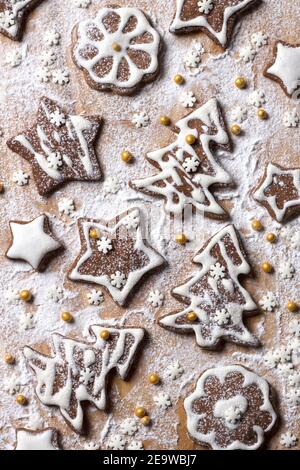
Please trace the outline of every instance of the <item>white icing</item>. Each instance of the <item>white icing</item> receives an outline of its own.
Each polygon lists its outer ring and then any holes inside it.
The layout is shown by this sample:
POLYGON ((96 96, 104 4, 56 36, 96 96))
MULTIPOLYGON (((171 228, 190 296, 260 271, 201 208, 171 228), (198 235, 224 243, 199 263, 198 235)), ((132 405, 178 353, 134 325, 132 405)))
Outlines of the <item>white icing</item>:
MULTIPOLYGON (((104 286, 109 292, 115 301, 120 304, 124 303, 127 297, 133 288, 139 281, 145 273, 163 264, 164 260, 160 255, 149 246, 144 243, 143 232, 143 227, 139 224, 134 232, 135 240, 134 248, 138 251, 142 251, 149 259, 149 263, 145 266, 129 273, 128 278, 124 281, 123 286, 118 283, 114 286, 111 278, 107 275, 96 276, 89 274, 83 274, 79 272, 81 266, 92 256, 93 252, 91 246, 89 233, 92 228, 98 229, 100 233, 107 233, 112 240, 116 232, 124 222, 123 217, 117 224, 110 228, 103 224, 89 221, 81 221, 83 229, 83 233, 88 247, 86 251, 79 260, 69 276, 71 280, 91 282, 104 286), (121 285, 118 289, 117 285, 121 285)), ((132 209, 130 213, 134 214, 139 213, 139 209, 132 209)))
POLYGON ((60 450, 53 445, 53 429, 49 428, 38 432, 33 432, 28 430, 22 429, 17 430, 17 444, 15 450, 41 450, 45 451, 52 450, 60 450))
POLYGON ((230 18, 240 10, 244 9, 248 5, 252 3, 257 0, 241 0, 238 4, 226 7, 224 10, 223 20, 223 24, 221 29, 219 32, 213 29, 213 28, 209 23, 208 18, 204 15, 200 15, 193 19, 187 21, 181 20, 181 15, 184 4, 186 0, 176 0, 176 12, 174 20, 170 28, 171 32, 175 33, 179 30, 184 28, 197 27, 202 27, 207 29, 211 35, 213 35, 224 48, 226 44, 228 39, 227 33, 228 31, 228 22, 230 18))
POLYGON ((46 405, 58 406, 64 418, 80 433, 83 420, 83 413, 81 402, 88 401, 92 403, 100 410, 104 410, 106 406, 106 397, 105 382, 108 374, 112 369, 116 369, 121 378, 125 379, 132 362, 136 350, 144 335, 144 330, 139 328, 129 328, 119 329, 94 325, 90 327, 90 332, 96 341, 88 344, 69 339, 57 334, 53 334, 53 341, 54 357, 48 357, 28 347, 23 350, 24 355, 36 375, 37 382, 36 393, 41 402, 46 405), (97 368, 93 370, 92 381, 87 383, 80 383, 73 392, 77 401, 76 416, 70 416, 71 399, 74 382, 73 377, 79 374, 75 361, 75 354, 80 350, 85 354, 85 370, 98 360, 101 365, 99 372, 97 368), (68 367, 68 375, 65 382, 57 392, 53 395, 53 386, 57 372, 57 365, 68 367), (100 333, 104 328, 112 335, 117 336, 116 344, 111 351, 110 341, 105 341, 100 338, 100 333), (134 338, 128 349, 126 360, 123 359, 127 334, 134 338), (65 357, 61 354, 64 350, 65 357))
POLYGON ((266 174, 263 182, 254 193, 254 199, 261 203, 266 203, 270 206, 274 213, 278 222, 283 222, 286 214, 287 209, 293 207, 300 205, 300 169, 291 169, 283 170, 270 162, 267 167, 266 174), (295 199, 285 202, 283 208, 281 209, 277 206, 276 201, 276 195, 272 196, 266 196, 265 191, 273 182, 275 177, 283 175, 292 176, 293 178, 293 183, 298 192, 299 198, 295 199))
POLYGON ((144 75, 154 74, 158 68, 158 55, 160 42, 160 38, 157 32, 150 24, 143 12, 137 8, 130 7, 124 8, 101 8, 94 20, 86 20, 78 24, 78 41, 74 51, 75 60, 79 66, 87 70, 91 79, 97 84, 110 84, 116 87, 127 88, 131 88, 135 86, 143 79, 144 75), (128 55, 126 50, 130 48, 135 51, 142 51, 146 52, 150 55, 151 59, 149 66, 145 69, 138 68, 128 55), (100 60, 107 57, 113 57, 113 65, 111 71, 103 77, 99 77, 93 69, 100 60), (103 19, 111 12, 115 12, 120 18, 120 23, 117 31, 113 33, 108 32, 103 23, 103 19), (125 81, 118 79, 118 68, 123 58, 125 58, 129 67, 129 79, 125 81), (104 39, 100 41, 94 41, 89 38, 87 33, 90 27, 96 27, 103 34, 104 39), (133 39, 145 33, 151 34, 153 39, 151 43, 139 44, 129 44, 133 39), (81 50, 85 48, 90 45, 98 51, 95 57, 91 59, 84 59, 80 53, 81 50), (137 24, 133 31, 125 33, 123 31, 128 21, 132 17, 137 18, 137 24), (121 46, 121 51, 116 51, 111 47, 115 42, 121 46))
POLYGON ((176 125, 179 129, 179 133, 175 142, 164 148, 148 154, 147 156, 149 160, 159 164, 161 172, 153 176, 137 180, 133 180, 132 184, 135 189, 148 191, 154 194, 163 196, 167 199, 165 207, 167 212, 174 213, 181 213, 186 205, 191 204, 200 211, 212 213, 218 215, 224 215, 225 211, 216 201, 209 189, 210 185, 217 184, 224 185, 230 183, 231 180, 229 176, 216 162, 210 147, 213 142, 220 145, 228 144, 229 140, 228 135, 221 120, 219 107, 217 101, 214 97, 201 107, 176 123, 176 125), (185 151, 198 161, 198 157, 194 147, 188 144, 185 139, 188 134, 193 135, 200 140, 204 152, 207 157, 214 174, 210 175, 198 172, 193 178, 185 169, 180 157, 185 151), (207 130, 203 127, 203 132, 199 136, 196 129, 191 129, 188 123, 192 120, 201 120, 206 128, 215 127, 217 132, 212 135, 207 134, 207 130), (192 188, 191 197, 178 190, 175 185, 181 186, 184 180, 179 176, 178 171, 184 174, 184 178, 192 188), (169 157, 167 162, 163 158, 167 152, 174 156, 169 157), (156 186, 161 180, 166 184, 162 187, 156 186), (174 202, 174 195, 178 198, 178 202, 174 202), (167 181, 171 178, 171 182, 167 181))
POLYGON ((32 221, 24 224, 16 222, 12 222, 10 223, 13 239, 12 245, 7 252, 7 256, 12 259, 21 259, 27 262, 35 269, 37 269, 42 261, 48 253, 56 250, 62 246, 60 244, 44 231, 44 223, 47 218, 45 215, 41 215, 32 221))
POLYGON ((279 42, 277 45, 277 54, 275 62, 267 71, 270 74, 275 76, 280 79, 283 83, 289 95, 292 95, 300 86, 300 47, 294 47, 287 45, 283 44, 279 42))
MULTIPOLYGON (((184 284, 177 287, 173 290, 174 294, 188 300, 189 306, 182 311, 174 314, 167 315, 159 320, 161 326, 177 330, 190 331, 194 331, 196 338, 197 344, 202 347, 214 347, 219 338, 224 338, 229 341, 240 342, 252 346, 258 345, 258 341, 256 337, 252 335, 243 323, 243 312, 249 312, 257 310, 257 306, 247 291, 241 285, 239 281, 239 276, 249 274, 250 267, 241 250, 240 243, 237 234, 233 225, 228 225, 212 237, 205 249, 193 258, 193 262, 201 265, 201 269, 193 274, 189 280, 184 284), (230 320, 227 324, 221 325, 213 321, 212 315, 208 315, 202 306, 208 305, 213 306, 215 302, 214 298, 205 293, 205 297, 200 297, 191 292, 194 285, 210 272, 215 265, 217 260, 210 253, 213 248, 218 243, 223 258, 224 258, 229 275, 227 280, 227 284, 231 291, 235 286, 243 297, 243 305, 232 303, 224 306, 230 315, 230 320), (239 265, 233 263, 226 250, 223 239, 226 235, 229 236, 241 261, 239 265), (198 315, 199 322, 178 324, 177 319, 185 316, 192 311, 198 315), (204 337, 202 331, 203 324, 210 327, 210 336, 204 337), (232 326, 238 327, 233 330, 232 326)), ((217 300, 220 295, 217 281, 211 277, 208 277, 208 283, 213 290, 217 300)), ((223 284, 223 279, 219 281, 223 284)))
MULTIPOLYGON (((254 373, 241 366, 233 365, 206 370, 198 380, 195 391, 185 399, 184 406, 187 416, 187 427, 190 435, 199 442, 206 443, 210 445, 215 450, 254 450, 259 448, 262 444, 264 440, 264 433, 270 431, 274 426, 276 419, 276 415, 270 400, 270 390, 268 382, 254 373), (225 449, 217 444, 215 438, 215 432, 204 434, 198 431, 198 421, 203 415, 196 414, 193 410, 193 402, 198 399, 206 396, 204 389, 205 383, 208 378, 212 376, 217 377, 220 382, 224 384, 226 377, 230 373, 240 373, 244 378, 243 388, 255 383, 261 392, 263 402, 259 409, 269 413, 272 419, 268 427, 264 430, 259 426, 254 423, 253 430, 258 438, 253 445, 247 445, 237 440, 228 445, 225 449)), ((240 406, 246 411, 245 407, 246 403, 239 397, 235 396, 237 399, 238 406, 240 406)), ((219 403, 218 408, 215 412, 224 412, 223 403, 219 403)))

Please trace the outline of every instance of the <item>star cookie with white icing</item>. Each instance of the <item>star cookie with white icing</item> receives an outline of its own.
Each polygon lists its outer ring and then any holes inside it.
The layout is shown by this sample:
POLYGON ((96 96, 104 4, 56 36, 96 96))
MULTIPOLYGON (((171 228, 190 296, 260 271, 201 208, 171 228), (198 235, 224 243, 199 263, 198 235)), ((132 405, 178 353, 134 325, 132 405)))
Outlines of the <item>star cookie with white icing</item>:
POLYGON ((70 269, 69 278, 74 281, 82 281, 103 286, 117 303, 123 305, 132 290, 145 274, 163 264, 165 260, 146 242, 144 234, 144 226, 139 209, 133 208, 109 221, 104 220, 82 219, 78 221, 81 250, 77 258, 70 269))
POLYGON ((30 222, 14 221, 10 222, 12 241, 10 246, 5 255, 10 259, 17 260, 22 260, 30 264, 33 269, 41 271, 45 268, 47 262, 58 250, 62 249, 62 245, 57 241, 52 236, 49 224, 49 218, 45 215, 41 215, 30 222))
POLYGON ((107 404, 106 393, 106 380, 111 371, 115 370, 122 379, 126 380, 138 348, 144 336, 144 330, 140 328, 119 328, 94 325, 88 329, 93 341, 89 342, 80 341, 65 337, 57 333, 52 335, 53 341, 53 356, 47 356, 27 346, 22 350, 28 364, 36 376, 36 386, 35 391, 38 398, 44 405, 58 407, 64 419, 78 434, 83 432, 84 413, 82 403, 90 402, 100 410, 104 410, 107 404))
POLYGON ((257 450, 264 444, 266 434, 270 433, 274 427, 277 417, 272 402, 272 389, 267 381, 253 372, 239 365, 230 365, 206 370, 200 377, 196 385, 194 392, 185 399, 184 406, 187 417, 187 427, 190 437, 199 444, 210 447, 214 450, 257 450))
POLYGON ((185 283, 173 289, 172 296, 187 306, 182 311, 165 315, 159 319, 159 325, 177 333, 195 333, 196 341, 200 347, 208 349, 216 349, 221 346, 224 341, 240 344, 250 347, 259 346, 259 341, 247 328, 244 323, 244 316, 257 313, 257 307, 247 290, 243 288, 239 281, 239 276, 250 274, 250 268, 238 233, 232 225, 228 225, 212 237, 196 255, 192 261, 198 265, 202 265, 200 269, 192 274, 185 283))
POLYGON ((122 95, 128 95, 134 93, 142 84, 154 81, 159 72, 159 64, 158 57, 161 46, 161 42, 159 34, 152 26, 146 15, 139 9, 135 7, 127 7, 109 6, 100 9, 96 17, 80 22, 74 30, 73 55, 74 62, 83 72, 89 86, 99 91, 107 90, 122 95))
POLYGON ((31 164, 34 180, 40 195, 46 196, 58 189, 63 184, 68 181, 99 181, 102 175, 94 146, 103 119, 99 116, 67 115, 62 108, 49 98, 42 97, 38 111, 36 124, 22 133, 7 142, 8 147, 14 152, 18 154, 31 164))
POLYGON ((269 64, 265 70, 264 75, 268 78, 277 82, 285 92, 287 96, 292 97, 299 98, 300 88, 300 45, 292 45, 282 41, 277 41, 274 52, 275 58, 272 64, 269 64))
POLYGON ((31 9, 43 0, 0 0, 0 33, 1 33, 13 40, 20 40, 23 28, 24 22, 25 17, 31 9))
POLYGON ((15 450, 20 450, 24 451, 26 450, 30 451, 35 450, 41 450, 45 451, 52 450, 59 450, 58 439, 58 431, 54 428, 48 428, 41 430, 31 430, 23 428, 17 428, 16 431, 16 436, 17 440, 15 450))
POLYGON ((236 21, 246 10, 257 2, 257 0, 176 0, 176 11, 175 16, 170 28, 170 32, 178 34, 199 31, 203 31, 213 40, 223 48, 227 48, 230 42, 236 21))
POLYGON ((253 195, 254 199, 261 205, 265 207, 273 219, 280 223, 283 223, 290 218, 296 215, 300 212, 300 168, 285 168, 277 164, 269 163, 266 167, 264 175, 258 187, 254 190, 253 195))

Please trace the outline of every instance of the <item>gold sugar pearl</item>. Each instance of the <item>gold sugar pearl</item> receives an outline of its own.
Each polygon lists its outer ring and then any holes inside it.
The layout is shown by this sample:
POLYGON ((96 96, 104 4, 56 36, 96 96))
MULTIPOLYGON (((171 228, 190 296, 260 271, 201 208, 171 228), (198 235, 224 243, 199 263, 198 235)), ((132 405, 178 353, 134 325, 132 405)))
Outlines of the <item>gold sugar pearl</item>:
POLYGON ((116 52, 120 52, 122 49, 121 45, 118 43, 114 42, 112 45, 112 49, 116 52))
POLYGON ((153 373, 149 375, 149 382, 154 385, 155 385, 159 384, 160 380, 160 376, 156 373, 153 373))
POLYGON ((62 311, 61 318, 62 320, 68 323, 71 323, 73 321, 73 317, 71 313, 64 311, 63 313, 62 311))
POLYGON ((177 243, 181 245, 185 245, 186 244, 188 239, 187 238, 185 234, 183 233, 179 234, 177 234, 175 238, 176 242, 177 243))
POLYGON ((32 296, 31 297, 31 292, 28 290, 24 289, 19 292, 19 298, 24 301, 27 302, 29 302, 30 301, 32 296))
POLYGON ((191 322, 195 322, 198 318, 197 314, 194 312, 189 312, 187 315, 187 320, 191 322))
POLYGON ((160 124, 164 125, 165 126, 169 126, 171 122, 170 118, 168 116, 164 115, 160 116, 160 124))
POLYGON ((128 163, 132 161, 133 157, 133 155, 128 151, 124 150, 123 152, 122 150, 121 156, 121 160, 126 163, 128 163))
POLYGON ((277 239, 276 235, 273 233, 268 233, 266 236, 266 240, 271 243, 275 243, 277 239))
POLYGON ((240 126, 237 124, 235 124, 231 126, 231 133, 236 136, 239 136, 240 135, 242 131, 240 126))
POLYGON ((151 418, 147 415, 146 415, 142 418, 141 419, 141 423, 146 426, 148 426, 150 424, 151 420, 151 418))
POLYGON ((8 353, 4 355, 4 362, 7 364, 11 365, 15 363, 15 357, 12 355, 8 353))
POLYGON ((192 134, 188 134, 185 138, 186 143, 190 145, 193 145, 196 141, 196 137, 193 135, 192 134))
POLYGON ((91 229, 89 232, 89 237, 92 239, 99 239, 100 235, 99 231, 96 229, 91 229))
POLYGON ((144 418, 146 414, 146 411, 144 407, 136 407, 134 412, 136 417, 140 418, 144 418))
POLYGON ((243 77, 237 77, 235 80, 235 86, 240 89, 242 89, 246 88, 247 84, 247 80, 243 77))
POLYGON ((270 273, 274 270, 273 269, 272 265, 268 262, 264 262, 262 265, 262 270, 266 273, 270 273))
POLYGON ((100 338, 106 341, 110 338, 110 332, 107 330, 102 330, 100 333, 100 338))
POLYGON ((27 403, 27 399, 24 395, 20 394, 19 394, 17 395, 16 396, 16 403, 22 406, 25 406, 27 403))
POLYGON ((291 312, 295 312, 299 310, 299 306, 296 302, 292 301, 289 301, 287 304, 287 309, 291 312))
POLYGON ((263 226, 260 220, 253 220, 251 224, 253 230, 257 231, 261 231, 263 228, 263 226))
POLYGON ((183 76, 179 74, 176 74, 174 77, 174 82, 178 85, 182 85, 184 82, 185 81, 183 76))
POLYGON ((268 118, 268 114, 266 110, 262 108, 260 108, 257 112, 257 114, 259 118, 259 119, 264 120, 266 120, 268 118))

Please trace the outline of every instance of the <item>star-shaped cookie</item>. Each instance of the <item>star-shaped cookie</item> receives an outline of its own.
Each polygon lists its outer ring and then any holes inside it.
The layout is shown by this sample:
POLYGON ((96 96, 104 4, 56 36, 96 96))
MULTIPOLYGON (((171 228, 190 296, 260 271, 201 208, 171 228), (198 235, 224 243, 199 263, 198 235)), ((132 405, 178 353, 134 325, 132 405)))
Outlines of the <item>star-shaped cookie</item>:
POLYGON ((13 40, 19 40, 23 29, 24 18, 32 8, 43 0, 0 0, 0 33, 1 33, 13 40))
POLYGON ((55 240, 51 234, 49 225, 49 221, 46 215, 42 215, 29 222, 13 221, 10 222, 10 226, 12 237, 12 242, 5 255, 10 259, 27 261, 35 270, 42 270, 45 266, 47 260, 57 251, 62 248, 60 243, 55 240))
POLYGON ((275 46, 274 52, 275 60, 266 67, 264 74, 266 77, 279 83, 284 91, 289 97, 293 97, 295 93, 295 98, 299 98, 300 88, 300 45, 291 45, 282 41, 278 41, 275 46))
POLYGON ((176 11, 175 16, 170 28, 170 31, 174 33, 184 33, 196 31, 204 31, 213 40, 223 48, 228 47, 237 18, 248 8, 258 1, 256 0, 176 0, 176 11))
POLYGON ((36 123, 30 128, 7 142, 9 148, 30 162, 36 186, 40 195, 45 196, 56 190, 67 181, 99 181, 102 175, 97 157, 95 153, 94 145, 102 120, 100 116, 67 115, 55 102, 43 96, 39 106, 36 123))
POLYGON ((16 431, 16 436, 17 440, 15 450, 48 450, 59 450, 58 441, 58 431, 54 428, 47 428, 39 431, 31 430, 23 428, 17 428, 16 431))
POLYGON ((81 246, 79 255, 70 269, 69 278, 74 281, 82 281, 99 284, 107 289, 116 303, 123 304, 132 290, 145 274, 163 264, 164 260, 147 242, 144 237, 144 226, 139 209, 133 208, 118 216, 109 222, 104 220, 82 219, 78 221, 81 246))
POLYGON ((271 216, 280 223, 286 222, 286 220, 300 212, 300 168, 287 168, 271 163, 269 163, 266 167, 264 175, 258 187, 254 190, 253 195, 254 199, 260 204, 266 208, 271 216))

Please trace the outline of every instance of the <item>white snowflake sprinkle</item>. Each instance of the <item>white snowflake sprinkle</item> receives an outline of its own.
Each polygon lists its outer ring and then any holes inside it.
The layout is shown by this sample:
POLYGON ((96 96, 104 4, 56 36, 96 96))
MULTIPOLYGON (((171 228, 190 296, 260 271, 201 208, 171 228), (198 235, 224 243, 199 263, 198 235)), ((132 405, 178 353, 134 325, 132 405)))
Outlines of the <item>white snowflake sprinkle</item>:
POLYGON ((75 210, 75 204, 73 199, 69 198, 62 198, 58 203, 58 207, 60 214, 69 215, 69 216, 73 214, 75 210))
POLYGON ((164 299, 164 295, 158 290, 152 290, 149 295, 148 298, 148 302, 154 307, 160 307, 163 305, 164 299))
POLYGON ((23 313, 20 317, 19 322, 19 326, 21 331, 26 331, 34 328, 35 326, 35 322, 34 315, 31 313, 23 313))
POLYGON ((97 443, 93 441, 89 442, 88 442, 84 444, 84 450, 91 451, 95 451, 100 450, 100 445, 97 443))
POLYGON ((270 369, 276 368, 278 363, 279 363, 279 359, 277 355, 273 353, 275 352, 273 351, 269 351, 265 354, 264 358, 264 361, 267 367, 272 368, 270 369))
POLYGON ((183 368, 177 360, 176 362, 175 362, 167 367, 166 372, 167 377, 169 377, 173 380, 176 380, 181 377, 184 372, 184 370, 183 368))
POLYGON ((111 275, 111 284, 115 287, 119 289, 121 289, 126 283, 126 276, 119 271, 116 271, 115 273, 111 275))
POLYGON ((124 450, 126 443, 122 435, 118 434, 114 434, 116 435, 111 436, 107 444, 110 449, 115 450, 124 450))
POLYGON ((60 70, 55 70, 52 74, 52 80, 55 84, 64 85, 70 82, 70 75, 68 71, 64 69, 58 69, 60 70))
POLYGON ((8 63, 11 68, 15 68, 19 66, 22 62, 23 58, 21 51, 13 51, 10 55, 8 59, 8 63))
POLYGON ((295 446, 297 444, 298 440, 296 436, 290 431, 288 431, 280 436, 280 444, 285 447, 287 448, 291 448, 295 446))
POLYGON ((56 126, 56 127, 60 127, 66 123, 66 116, 57 109, 57 110, 50 114, 50 122, 56 126))
POLYGON ((289 386, 297 388, 300 388, 300 372, 296 372, 292 374, 288 377, 288 382, 289 386))
POLYGON ((236 425, 241 419, 243 414, 241 409, 237 406, 229 406, 224 412, 224 417, 227 424, 232 425, 236 425))
POLYGON ((12 395, 14 395, 20 391, 21 384, 19 379, 15 374, 8 376, 4 383, 4 391, 12 395))
POLYGON ((298 338, 300 338, 300 322, 298 320, 294 320, 291 324, 290 326, 290 330, 291 334, 298 338))
POLYGON ((215 279, 217 280, 225 277, 225 267, 223 266, 218 262, 214 265, 213 265, 210 271, 210 275, 215 279))
POLYGON ((127 450, 144 450, 143 443, 140 441, 133 441, 127 446, 127 450))
POLYGON ((187 54, 184 61, 185 67, 190 68, 197 68, 201 61, 201 54, 199 54, 196 50, 192 49, 187 54))
POLYGON ((230 313, 224 308, 225 309, 217 310, 215 313, 214 319, 215 321, 220 327, 228 325, 230 321, 231 317, 230 313))
POLYGON ((134 230, 138 228, 140 224, 140 219, 138 210, 133 212, 128 215, 128 216, 123 219, 123 223, 127 229, 128 230, 134 230))
POLYGON ((109 176, 106 180, 103 185, 103 190, 105 194, 116 194, 121 188, 121 184, 116 177, 113 177, 109 176))
POLYGON ((49 289, 48 294, 48 300, 51 300, 57 303, 61 301, 64 297, 64 292, 61 286, 53 286, 49 289))
POLYGON ((291 234, 290 238, 290 242, 292 247, 298 250, 300 250, 300 231, 297 231, 292 234, 291 234))
POLYGON ((292 406, 296 406, 300 405, 300 389, 296 389, 292 388, 293 389, 290 389, 287 395, 287 397, 288 403, 292 406))
POLYGON ((169 395, 163 392, 162 392, 155 396, 154 397, 154 401, 156 405, 165 410, 169 407, 173 406, 172 405, 171 399, 169 395))
POLYGON ((56 54, 53 50, 48 50, 50 51, 44 51, 41 57, 41 61, 42 65, 47 66, 53 65, 57 59, 57 55, 56 54))
POLYGON ((28 184, 29 180, 29 175, 22 170, 19 170, 13 174, 13 182, 19 186, 24 186, 28 184))
POLYGON ((16 20, 15 16, 12 11, 5 10, 0 13, 0 26, 3 28, 8 29, 12 26, 15 25, 16 20))
POLYGON ((239 53, 240 57, 245 63, 252 62, 254 59, 256 55, 256 53, 255 49, 252 48, 252 46, 245 46, 244 48, 240 49, 239 53))
POLYGON ((265 94, 262 90, 256 90, 250 94, 248 101, 249 105, 251 105, 259 108, 260 107, 264 104, 266 103, 265 94))
POLYGON ((56 30, 49 30, 51 31, 47 31, 44 38, 47 45, 50 46, 58 45, 60 44, 61 36, 56 30))
POLYGON ((48 83, 52 75, 50 69, 46 67, 39 67, 36 74, 38 80, 43 83, 48 83))
POLYGON ((88 8, 91 4, 91 0, 72 0, 74 1, 74 5, 79 8, 88 8))
POLYGON ((187 108, 193 108, 197 100, 193 92, 191 91, 187 91, 189 92, 185 92, 181 95, 180 100, 181 105, 187 108))
POLYGON ((279 268, 279 272, 280 276, 284 279, 289 279, 293 278, 295 271, 295 269, 291 262, 285 262, 287 263, 282 263, 279 268))
POLYGON ((106 254, 113 249, 111 240, 108 238, 104 236, 99 240, 97 241, 97 245, 99 252, 101 252, 104 254, 106 254))
POLYGON ((101 304, 102 303, 104 299, 103 294, 101 290, 92 289, 87 295, 88 300, 89 304, 97 306, 101 304))
POLYGON ((296 109, 293 109, 293 110, 285 112, 283 116, 283 123, 285 127, 290 128, 295 128, 299 126, 299 124, 300 120, 299 115, 296 109))
POLYGON ((16 289, 12 289, 14 290, 8 290, 8 291, 5 295, 5 297, 8 303, 14 305, 18 304, 20 301, 19 291, 16 289))
POLYGON ((233 109, 232 114, 232 118, 234 122, 240 123, 244 122, 247 118, 247 114, 248 114, 247 108, 239 106, 237 106, 233 109))
POLYGON ((278 306, 276 295, 272 292, 270 291, 266 293, 259 302, 259 304, 262 308, 263 310, 271 312, 278 306))
POLYGON ((94 380, 95 376, 95 372, 93 371, 88 367, 84 370, 81 370, 80 372, 79 379, 79 383, 84 384, 82 385, 87 386, 91 384, 94 380))
POLYGON ((214 7, 214 0, 199 0, 197 4, 200 13, 203 13, 207 15, 211 12, 214 7))
POLYGON ((197 157, 196 156, 192 156, 185 159, 182 165, 186 172, 188 173, 192 173, 196 172, 200 164, 200 163, 197 157))
POLYGON ((63 166, 63 162, 61 154, 57 152, 58 153, 52 153, 47 156, 47 159, 48 167, 54 169, 54 170, 58 170, 63 166))
POLYGON ((260 48, 263 46, 268 44, 268 36, 263 32, 256 32, 258 33, 253 33, 251 37, 251 42, 255 47, 260 48))
POLYGON ((138 428, 136 420, 133 418, 127 418, 122 422, 120 426, 120 430, 122 434, 132 436, 137 432, 138 428))
POLYGON ((142 111, 140 112, 138 112, 133 115, 132 122, 135 126, 136 128, 140 128, 148 126, 150 123, 150 119, 146 112, 142 111))

